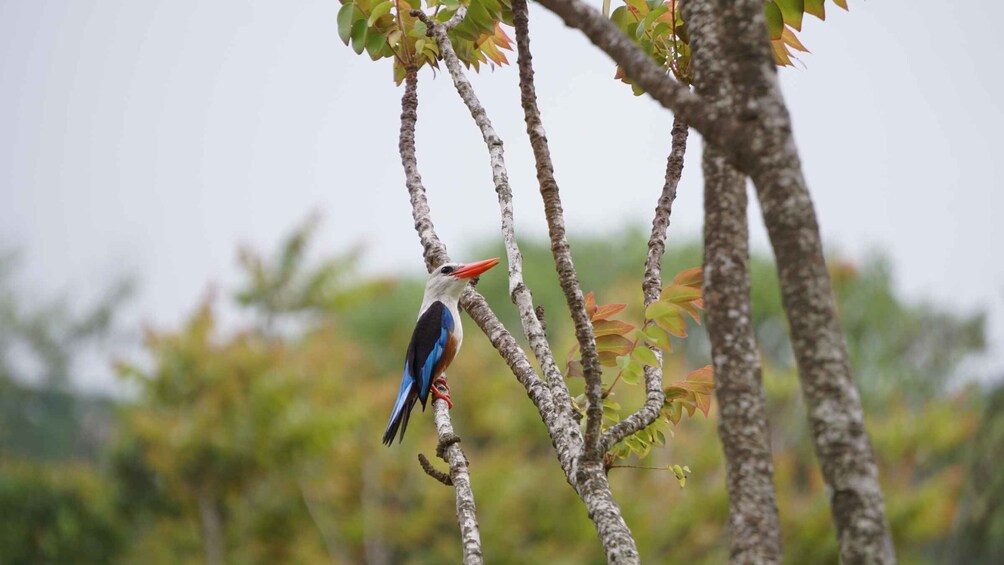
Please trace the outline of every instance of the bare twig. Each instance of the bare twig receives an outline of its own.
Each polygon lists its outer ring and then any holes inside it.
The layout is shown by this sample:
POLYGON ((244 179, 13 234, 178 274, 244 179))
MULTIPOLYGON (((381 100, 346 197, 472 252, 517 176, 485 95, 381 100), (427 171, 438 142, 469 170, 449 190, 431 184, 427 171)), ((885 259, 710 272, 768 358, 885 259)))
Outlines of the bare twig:
MULTIPOLYGON (((661 260, 665 250, 665 242, 671 214, 683 168, 688 136, 688 127, 682 119, 675 116, 671 132, 672 141, 670 154, 668 158, 663 188, 655 210, 649 242, 643 283, 644 303, 646 307, 658 300, 662 285, 661 268, 661 260)), ((644 344, 654 353, 659 364, 655 366, 646 365, 644 370, 646 393, 646 401, 640 409, 608 429, 603 437, 603 447, 605 451, 626 437, 652 424, 659 416, 665 402, 665 393, 663 389, 662 352, 656 346, 644 344)))
POLYGON ((596 342, 590 317, 586 310, 584 299, 573 262, 569 244, 567 240, 559 189, 553 173, 554 169, 545 132, 537 103, 530 45, 527 0, 514 0, 512 5, 518 52, 519 79, 522 105, 528 134, 535 160, 538 184, 544 205, 552 252, 560 284, 570 311, 581 354, 588 403, 584 456, 597 461, 602 457, 599 440, 603 413, 602 400, 602 371, 598 356, 596 342))
POLYGON ((417 457, 423 471, 431 477, 441 483, 447 486, 453 486, 453 484, 449 474, 438 470, 431 463, 423 453, 419 453, 417 457))

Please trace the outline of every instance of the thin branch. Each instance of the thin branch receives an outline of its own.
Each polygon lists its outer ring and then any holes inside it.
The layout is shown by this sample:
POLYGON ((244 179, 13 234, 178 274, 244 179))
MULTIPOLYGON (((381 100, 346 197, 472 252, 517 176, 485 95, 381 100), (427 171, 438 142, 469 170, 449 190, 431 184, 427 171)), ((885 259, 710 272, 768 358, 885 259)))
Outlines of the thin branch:
MULTIPOLYGON (((646 307, 658 300, 662 285, 661 262, 665 249, 665 242, 671 214, 683 168, 688 136, 688 125, 680 118, 675 116, 671 132, 672 143, 666 169, 664 185, 655 210, 649 242, 645 273, 643 279, 644 303, 646 307)), ((644 344, 656 355, 658 366, 646 365, 644 370, 646 393, 646 400, 643 406, 637 411, 608 429, 603 437, 603 450, 608 450, 615 444, 630 435, 652 424, 658 418, 665 403, 665 393, 663 389, 662 350, 648 343, 644 344)))
MULTIPOLYGON (((412 13, 421 18, 433 33, 456 88, 482 133, 490 155, 494 182, 499 201, 502 220, 502 230, 509 262, 510 294, 519 311, 524 330, 550 383, 558 383, 561 376, 557 369, 542 327, 536 316, 529 291, 522 279, 522 260, 516 240, 513 223, 512 196, 505 167, 501 140, 496 133, 465 75, 447 34, 447 30, 418 13, 412 13)), ((619 564, 637 564, 639 559, 635 542, 612 495, 602 460, 581 457, 582 443, 576 422, 559 410, 554 417, 565 420, 566 429, 551 431, 552 439, 563 436, 573 440, 563 447, 556 444, 561 459, 563 448, 573 453, 569 467, 563 466, 567 477, 582 499, 593 522, 609 562, 619 564)), ((562 379, 561 386, 551 386, 554 404, 561 406, 570 401, 562 379)))
POLYGON ((457 521, 460 526, 463 549, 463 564, 468 565, 480 565, 483 561, 482 550, 474 497, 470 479, 467 460, 460 446, 459 440, 453 430, 448 405, 445 400, 436 399, 433 405, 435 416, 435 423, 440 441, 442 457, 449 465, 449 478, 456 491, 456 509, 457 521))
POLYGON ((595 337, 590 317, 587 311, 567 240, 559 189, 553 173, 553 165, 545 132, 537 103, 530 45, 527 0, 513 0, 512 6, 517 43, 520 92, 526 125, 536 165, 537 178, 547 220, 552 253, 560 284, 571 314, 581 355, 588 402, 585 440, 585 456, 598 461, 605 451, 601 450, 599 441, 603 414, 602 397, 602 369, 599 362, 595 337))
MULTIPOLYGON (((399 147, 406 176, 406 183, 411 197, 415 227, 422 243, 426 264, 429 269, 449 260, 445 247, 439 240, 432 223, 423 185, 417 167, 415 152, 415 127, 417 119, 417 70, 413 68, 406 71, 406 86, 402 101, 402 121, 399 147)), ((467 467, 467 460, 458 441, 446 448, 445 455, 450 467, 450 477, 455 489, 458 524, 460 528, 465 565, 476 565, 482 563, 482 553, 473 492, 467 467)), ((433 404, 437 430, 442 444, 445 437, 455 437, 447 404, 444 400, 436 400, 433 404)))
MULTIPOLYGON (((517 307, 525 334, 550 386, 554 404, 558 406, 571 405, 571 401, 540 322, 536 317, 531 294, 522 277, 522 257, 516 239, 514 226, 512 196, 505 165, 502 140, 498 136, 464 72, 447 34, 447 26, 437 24, 420 11, 414 9, 411 13, 425 22, 436 41, 458 93, 468 108, 483 137, 489 151, 494 183, 499 202, 502 224, 501 228, 507 254, 510 298, 517 307)), ((466 11, 466 7, 461 5, 458 14, 466 11)))
POLYGON ((402 99, 402 107, 399 150, 406 179, 406 186, 409 192, 415 228, 423 248, 423 254, 428 271, 450 260, 446 247, 437 236, 431 218, 431 214, 421 176, 418 170, 415 143, 415 133, 418 103, 417 92, 417 69, 411 68, 406 71, 405 82, 405 92, 402 99))
POLYGON ((580 30, 591 42, 602 50, 621 67, 630 79, 661 105, 671 111, 721 149, 743 170, 751 162, 752 150, 748 145, 745 125, 736 121, 712 119, 706 101, 690 91, 687 85, 673 79, 637 45, 600 12, 581 0, 536 0, 542 5, 560 17, 566 25, 580 30))
POLYGON ((453 486, 453 484, 449 474, 438 470, 431 463, 423 453, 419 453, 417 457, 421 467, 426 474, 441 483, 447 486, 453 486))

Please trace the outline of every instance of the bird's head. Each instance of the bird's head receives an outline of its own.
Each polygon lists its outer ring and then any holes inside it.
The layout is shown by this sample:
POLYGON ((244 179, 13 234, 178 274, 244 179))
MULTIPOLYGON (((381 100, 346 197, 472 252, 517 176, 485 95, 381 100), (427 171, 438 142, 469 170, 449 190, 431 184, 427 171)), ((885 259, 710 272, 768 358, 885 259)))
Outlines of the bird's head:
POLYGON ((470 263, 446 263, 439 266, 429 274, 426 289, 427 295, 439 297, 448 297, 458 299, 469 281, 493 267, 499 263, 499 257, 470 263))

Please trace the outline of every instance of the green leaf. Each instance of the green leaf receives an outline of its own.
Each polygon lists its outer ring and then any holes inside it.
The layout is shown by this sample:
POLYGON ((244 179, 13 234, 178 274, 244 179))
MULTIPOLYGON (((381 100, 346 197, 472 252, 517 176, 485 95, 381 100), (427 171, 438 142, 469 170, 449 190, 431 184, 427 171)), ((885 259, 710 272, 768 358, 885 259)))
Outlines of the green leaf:
POLYGON ((357 54, 361 54, 365 49, 367 32, 368 28, 364 19, 359 19, 352 24, 351 33, 350 32, 352 48, 357 54))
POLYGON ((623 370, 620 377, 628 384, 635 385, 639 383, 643 375, 643 367, 636 361, 632 360, 623 370))
POLYGON ((367 35, 366 42, 366 49, 372 60, 379 60, 383 55, 383 50, 386 40, 386 34, 379 33, 375 29, 371 29, 367 35))
POLYGON ((371 12, 367 21, 367 25, 371 27, 374 25, 379 18, 388 13, 395 4, 394 0, 386 0, 386 1, 377 5, 371 12))
POLYGON ((358 10, 352 2, 343 5, 339 11, 336 18, 337 22, 338 34, 340 38, 345 45, 349 45, 351 34, 352 25, 354 20, 353 15, 358 10))
POLYGON ((656 326, 650 326, 644 330, 643 334, 644 334, 646 341, 658 347, 665 352, 672 352, 673 348, 671 340, 665 331, 656 326))
POLYGON ((642 345, 635 348, 633 352, 634 358, 643 363, 657 368, 659 366, 659 362, 654 352, 642 345))
POLYGON ((780 7, 773 1, 772 1, 765 4, 765 15, 767 26, 771 39, 775 40, 780 39, 783 30, 784 22, 780 7))
POLYGON ((774 0, 780 9, 784 23, 799 31, 801 30, 801 26, 804 10, 804 0, 774 0))
POLYGON ((686 303, 701 298, 702 294, 700 289, 691 286, 677 285, 669 285, 662 290, 660 294, 660 300, 676 303, 686 303))
POLYGON ((680 316, 682 309, 677 305, 666 301, 660 300, 648 306, 645 313, 646 320, 656 320, 660 318, 667 317, 680 316))
POLYGON ((677 337, 686 337, 686 322, 680 314, 675 316, 666 316, 654 319, 655 324, 670 334, 677 337))
POLYGON ((825 6, 824 4, 825 0, 805 0, 805 11, 810 14, 815 16, 821 20, 825 20, 825 6))
POLYGON ((844 9, 849 11, 848 4, 847 6, 846 0, 833 0, 836 5, 844 9))

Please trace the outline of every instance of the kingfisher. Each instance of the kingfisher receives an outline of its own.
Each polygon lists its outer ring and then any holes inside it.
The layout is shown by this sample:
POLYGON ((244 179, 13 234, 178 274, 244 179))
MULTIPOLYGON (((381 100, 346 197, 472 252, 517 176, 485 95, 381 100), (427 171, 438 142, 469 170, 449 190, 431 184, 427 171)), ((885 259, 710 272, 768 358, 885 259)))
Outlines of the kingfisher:
POLYGON ((497 265, 499 261, 499 257, 470 263, 444 263, 429 274, 417 322, 406 354, 403 375, 399 392, 383 437, 383 444, 390 446, 400 428, 399 443, 403 438, 411 411, 417 401, 421 401, 424 412, 429 394, 438 399, 443 399, 452 408, 448 385, 443 374, 455 357, 461 346, 463 335, 458 306, 459 298, 470 280, 497 265), (440 391, 437 385, 442 385, 446 392, 440 391))

